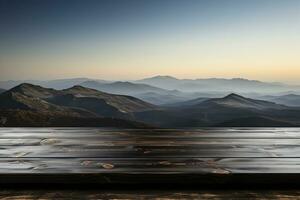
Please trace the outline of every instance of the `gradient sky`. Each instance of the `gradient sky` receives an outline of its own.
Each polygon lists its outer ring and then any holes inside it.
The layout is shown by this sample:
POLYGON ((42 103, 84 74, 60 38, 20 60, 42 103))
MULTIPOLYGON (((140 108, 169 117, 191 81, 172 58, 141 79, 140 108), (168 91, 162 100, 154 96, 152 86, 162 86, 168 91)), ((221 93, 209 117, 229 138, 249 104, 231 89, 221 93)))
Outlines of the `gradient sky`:
POLYGON ((300 84, 300 0, 147 0, 109 0, 105 1, 97 0, 0 0, 0 80, 19 79, 49 79, 79 77, 85 77, 116 80, 137 79, 155 75, 171 75, 179 78, 238 77, 271 81, 280 81, 300 84))

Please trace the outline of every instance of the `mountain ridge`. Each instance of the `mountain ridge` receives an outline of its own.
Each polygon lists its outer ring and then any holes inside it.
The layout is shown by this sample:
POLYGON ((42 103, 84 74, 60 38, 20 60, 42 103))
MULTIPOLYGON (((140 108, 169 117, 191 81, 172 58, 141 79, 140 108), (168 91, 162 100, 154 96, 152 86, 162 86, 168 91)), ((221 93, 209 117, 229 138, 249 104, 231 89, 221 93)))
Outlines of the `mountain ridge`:
POLYGON ((232 93, 222 98, 209 99, 206 101, 199 103, 201 104, 205 104, 205 106, 210 103, 215 103, 220 105, 227 106, 243 108, 251 108, 259 110, 264 109, 280 109, 287 108, 287 106, 282 105, 271 102, 261 100, 257 100, 249 98, 244 97, 240 95, 234 94, 236 93, 232 93))
POLYGON ((96 81, 87 81, 80 84, 82 86, 94 89, 101 91, 118 94, 126 94, 131 95, 144 92, 149 92, 166 93, 171 92, 169 91, 156 87, 145 84, 134 83, 126 81, 118 81, 110 83, 100 83, 96 81))
POLYGON ((34 126, 75 125, 89 126, 98 124, 102 126, 116 124, 116 126, 128 124, 128 126, 145 126, 165 128, 190 127, 238 126, 300 126, 300 107, 291 107, 263 100, 253 99, 234 93, 229 94, 220 98, 213 98, 203 99, 199 98, 192 100, 185 105, 179 104, 172 106, 155 106, 132 96, 124 95, 112 94, 77 85, 61 90, 57 90, 27 83, 23 83, 1 94, 0 95, 0 121, 10 126, 15 125, 34 126))
POLYGON ((267 93, 278 92, 282 92, 292 90, 300 91, 300 86, 295 85, 289 85, 281 83, 275 82, 266 82, 255 80, 251 80, 243 78, 233 78, 229 79, 221 78, 185 79, 178 79, 174 77, 154 76, 156 77, 152 77, 138 80, 135 82, 148 84, 153 86, 158 87, 165 89, 178 89, 182 91, 189 92, 201 92, 199 91, 206 92, 211 91, 218 92, 216 91, 236 92, 240 93, 241 92, 249 92, 247 93, 256 92, 267 93))
POLYGON ((279 126, 275 124, 280 122, 281 125, 300 126, 300 108, 294 108, 266 101, 247 98, 236 94, 230 94, 222 98, 214 98, 202 101, 198 103, 176 107, 168 107, 159 111, 148 111, 136 114, 137 118, 147 123, 153 123, 157 125, 169 127, 178 127, 185 126, 183 127, 196 126, 203 127, 207 126, 209 127, 220 126, 221 124, 235 126, 246 126, 246 124, 253 126, 261 126, 264 124, 267 126, 279 126), (242 120, 244 119, 250 119, 253 121, 242 120), (160 119, 157 121, 152 119, 160 119), (257 120, 262 118, 262 121, 257 120))
POLYGON ((264 96, 258 97, 261 99, 278 103, 283 104, 289 106, 300 107, 300 95, 292 94, 285 94, 287 95, 274 96, 270 95, 268 96, 264 96))
POLYGON ((93 124, 90 122, 102 122, 101 125, 105 121, 110 123, 115 122, 123 122, 128 121, 127 123, 140 125, 143 123, 134 122, 130 121, 128 116, 130 112, 141 111, 154 108, 154 106, 133 97, 103 93, 96 90, 85 88, 81 86, 74 86, 71 88, 63 90, 57 90, 46 88, 32 84, 24 83, 13 88, 1 94, 0 95, 0 108, 2 117, 9 117, 9 123, 12 124, 12 119, 18 120, 20 121, 18 116, 24 116, 23 119, 31 124, 35 124, 34 121, 29 121, 25 119, 26 115, 35 119, 40 115, 42 119, 47 120, 48 121, 43 121, 44 125, 55 124, 59 124, 60 122, 54 119, 63 119, 68 124, 73 124, 74 121, 80 122, 80 118, 87 124, 93 124), (120 118, 113 120, 107 120, 112 117, 120 118), (3 112, 8 115, 3 116, 3 112))

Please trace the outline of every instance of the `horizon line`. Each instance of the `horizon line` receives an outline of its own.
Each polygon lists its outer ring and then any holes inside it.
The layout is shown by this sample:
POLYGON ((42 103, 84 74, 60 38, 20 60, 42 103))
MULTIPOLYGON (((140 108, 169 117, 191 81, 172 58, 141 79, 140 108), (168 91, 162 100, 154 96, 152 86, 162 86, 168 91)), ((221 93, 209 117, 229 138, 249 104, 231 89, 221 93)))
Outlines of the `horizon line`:
MULTIPOLYGON (((134 79, 109 79, 93 77, 84 77, 86 76, 80 77, 69 77, 63 78, 43 79, 31 79, 33 78, 27 79, 12 79, 0 80, 0 82, 17 81, 52 81, 67 80, 84 79, 88 79, 98 81, 102 80, 103 81, 108 81, 119 82, 117 81, 124 82, 128 82, 137 81, 141 80, 154 78, 163 77, 173 78, 179 80, 206 80, 215 79, 232 80, 241 79, 239 80, 256 81, 263 82, 267 83, 290 84, 284 81, 270 81, 258 79, 253 79, 241 77, 232 77, 228 78, 224 77, 216 77, 190 78, 186 78, 169 75, 151 75, 153 76, 148 76, 140 78, 134 79)), ((291 85, 295 85, 297 84, 293 84, 291 85)))

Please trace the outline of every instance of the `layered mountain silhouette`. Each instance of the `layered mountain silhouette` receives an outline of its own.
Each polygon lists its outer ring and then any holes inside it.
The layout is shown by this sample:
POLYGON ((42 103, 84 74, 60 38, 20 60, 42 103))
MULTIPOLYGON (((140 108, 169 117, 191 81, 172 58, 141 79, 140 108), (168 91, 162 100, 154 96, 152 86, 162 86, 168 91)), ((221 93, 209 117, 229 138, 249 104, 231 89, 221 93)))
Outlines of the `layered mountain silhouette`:
POLYGON ((280 83, 273 83, 263 82, 255 80, 251 80, 239 78, 227 79, 219 78, 197 79, 179 79, 169 76, 156 76, 154 77, 148 78, 136 81, 138 83, 148 84, 154 86, 166 89, 176 89, 180 90, 184 92, 228 92, 232 91, 242 93, 253 93, 251 92, 260 93, 268 93, 281 92, 291 90, 300 91, 300 86, 292 86, 280 83))
MULTIPOLYGON (((300 95, 300 86, 289 85, 281 83, 264 82, 255 80, 251 80, 239 78, 227 79, 220 78, 198 79, 180 79, 170 76, 156 76, 140 80, 124 81, 115 81, 83 78, 63 79, 43 81, 36 80, 18 81, 0 81, 0 88, 7 90, 11 89, 16 86, 25 82, 41 86, 47 88, 53 88, 58 90, 65 89, 78 85, 108 93, 133 96, 156 105, 172 104, 192 100, 198 98, 209 98, 222 97, 230 93, 237 93, 247 97, 258 98, 266 95, 279 96, 290 94, 300 95)), ((299 106, 294 100, 290 101, 284 101, 274 99, 274 102, 282 103, 293 106, 299 106)), ((273 99, 265 99, 263 100, 273 101, 273 99)))
POLYGON ((259 97, 262 99, 278 103, 290 106, 294 106, 299 107, 300 105, 300 95, 290 94, 286 94, 288 95, 274 96, 270 96, 272 95, 259 97))
POLYGON ((193 98, 193 94, 189 94, 185 93, 175 90, 169 90, 163 89, 145 84, 134 83, 130 82, 122 82, 102 83, 95 81, 87 81, 80 84, 80 85, 88 88, 92 88, 98 90, 110 93, 117 94, 130 95, 151 103, 154 104, 159 105, 178 102, 193 98))
POLYGON ((180 103, 181 102, 186 101, 189 99, 193 99, 198 94, 187 94, 175 91, 174 91, 170 93, 166 93, 148 92, 144 93, 136 94, 134 96, 143 100, 149 102, 153 104, 162 106, 163 105, 172 105, 176 103, 180 103))
POLYGON ((187 107, 199 104, 211 98, 201 97, 199 98, 198 98, 186 101, 183 101, 175 103, 170 103, 165 105, 165 106, 170 107, 187 107))
POLYGON ((130 94, 132 95, 136 94, 150 92, 161 93, 165 93, 172 92, 167 90, 152 86, 144 84, 140 84, 128 82, 121 82, 121 81, 110 83, 102 83, 95 81, 86 81, 80 84, 82 86, 99 90, 105 92, 113 93, 118 94, 130 94))
POLYGON ((217 98, 205 100, 203 101, 198 99, 194 101, 189 105, 185 103, 183 106, 171 107, 164 110, 160 110, 141 112, 136 114, 137 118, 144 122, 162 126, 173 127, 222 126, 295 126, 299 126, 300 118, 300 110, 297 108, 293 108, 271 102, 246 98, 235 94, 231 94, 223 98, 217 98))
POLYGON ((222 98, 197 98, 189 101, 185 101, 167 106, 156 106, 152 104, 131 96, 125 95, 112 94, 77 85, 67 89, 59 90, 46 88, 36 85, 24 83, 17 86, 0 94, 0 125, 5 126, 98 126, 131 127, 135 128, 146 127, 167 127, 165 128, 185 127, 244 126, 252 126, 300 126, 300 108, 296 107, 292 107, 263 100, 258 100, 244 97, 233 93, 222 98))
POLYGON ((60 89, 64 89, 69 88, 73 86, 78 85, 84 82, 89 81, 96 81, 100 83, 107 83, 110 81, 101 80, 97 79, 81 78, 73 78, 69 79, 64 79, 48 80, 44 81, 36 80, 26 80, 20 81, 22 80, 17 81, 13 80, 5 81, 0 81, 0 88, 6 89, 7 90, 17 86, 23 83, 28 83, 36 85, 39 85, 43 87, 49 88, 60 89))
POLYGON ((199 104, 198 105, 198 106, 207 107, 205 108, 212 107, 221 107, 219 106, 232 108, 249 109, 261 110, 276 109, 284 109, 288 107, 283 105, 282 105, 271 102, 260 100, 258 100, 247 98, 233 93, 223 98, 210 99, 199 104))
POLYGON ((154 86, 167 89, 171 89, 178 88, 182 81, 179 79, 175 78, 171 76, 162 76, 158 75, 160 76, 156 76, 139 80, 135 81, 138 83, 148 84, 154 86))

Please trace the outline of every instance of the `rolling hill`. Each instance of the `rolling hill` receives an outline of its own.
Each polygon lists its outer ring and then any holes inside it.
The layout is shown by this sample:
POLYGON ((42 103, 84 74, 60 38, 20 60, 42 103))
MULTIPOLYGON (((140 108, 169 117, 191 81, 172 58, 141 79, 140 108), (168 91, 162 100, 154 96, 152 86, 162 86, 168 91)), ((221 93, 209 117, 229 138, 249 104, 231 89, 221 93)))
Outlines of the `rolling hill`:
POLYGON ((205 127, 234 126, 239 127, 252 126, 271 126, 275 127, 286 126, 300 126, 300 108, 283 105, 263 100, 259 100, 248 98, 235 94, 231 94, 221 98, 200 98, 189 101, 182 102, 169 107, 165 106, 161 107, 155 106, 137 98, 131 96, 112 94, 81 86, 74 86, 70 88, 62 90, 57 90, 30 84, 22 84, 0 94, 0 126, 102 126, 125 127, 163 127, 167 128, 190 127, 205 127))
POLYGON ((299 107, 300 105, 300 95, 292 94, 286 94, 288 95, 274 96, 263 96, 258 98, 274 102, 281 104, 287 105, 288 106, 292 106, 299 107))
POLYGON ((174 104, 180 102, 186 101, 187 99, 191 99, 193 98, 193 94, 186 94, 182 93, 178 94, 177 92, 174 92, 174 94, 165 93, 147 92, 145 93, 135 94, 134 96, 138 98, 156 105, 162 106, 163 105, 170 104, 174 104))
POLYGON ((134 83, 128 82, 122 82, 104 83, 100 83, 96 81, 87 81, 80 84, 82 86, 114 94, 120 94, 133 96, 142 100, 156 105, 160 105, 184 101, 194 98, 197 94, 189 93, 184 93, 177 90, 169 90, 163 89, 145 84, 134 83))
POLYGON ((158 75, 160 76, 156 76, 139 80, 135 81, 137 83, 148 84, 153 86, 162 88, 167 89, 174 89, 181 85, 183 81, 179 79, 175 78, 171 76, 162 76, 158 75))
POLYGON ((293 108, 271 102, 246 98, 235 94, 231 94, 222 98, 217 98, 205 100, 198 103, 193 103, 189 105, 165 108, 164 110, 156 111, 149 111, 137 113, 134 115, 141 121, 167 127, 189 127, 218 126, 226 124, 232 126, 244 126, 248 123, 249 126, 273 126, 279 126, 279 124, 289 126, 300 126, 300 109, 296 108, 293 108), (159 119, 156 121, 153 119, 159 119))
POLYGON ((199 104, 197 105, 204 107, 209 107, 220 106, 232 108, 251 109, 260 110, 277 109, 279 109, 277 110, 289 108, 286 106, 282 105, 271 102, 260 100, 258 100, 247 98, 233 93, 226 96, 223 98, 218 98, 210 99, 199 104))
POLYGON ((116 82, 103 84, 96 81, 87 81, 80 84, 82 86, 94 89, 105 92, 116 94, 120 94, 131 95, 148 92, 165 93, 172 92, 160 88, 151 86, 144 84, 139 84, 128 82, 116 82))
MULTIPOLYGON (((49 125, 58 124, 64 121, 68 124, 76 124, 75 121, 88 125, 99 123, 100 126, 104 124, 99 122, 116 122, 116 124, 125 124, 132 112, 143 111, 156 107, 152 105, 130 96, 116 95, 100 92, 96 90, 85 88, 81 86, 77 86, 64 90, 56 90, 30 84, 22 84, 1 94, 0 95, 0 101, 1 117, 6 119, 6 124, 15 124, 11 121, 26 121, 30 124, 35 122, 39 124, 43 122, 45 126, 49 125), (118 121, 118 119, 110 120, 106 118, 124 118, 118 121), (26 120, 33 118, 39 120, 26 120), (37 119, 39 115, 41 119, 37 119), (64 119, 61 121, 56 119, 64 119)), ((128 122, 128 124, 140 124, 135 122, 128 122)))
POLYGON ((193 100, 184 101, 173 103, 166 104, 163 106, 172 107, 187 107, 199 104, 211 98, 203 97, 199 97, 201 98, 191 99, 193 100))

